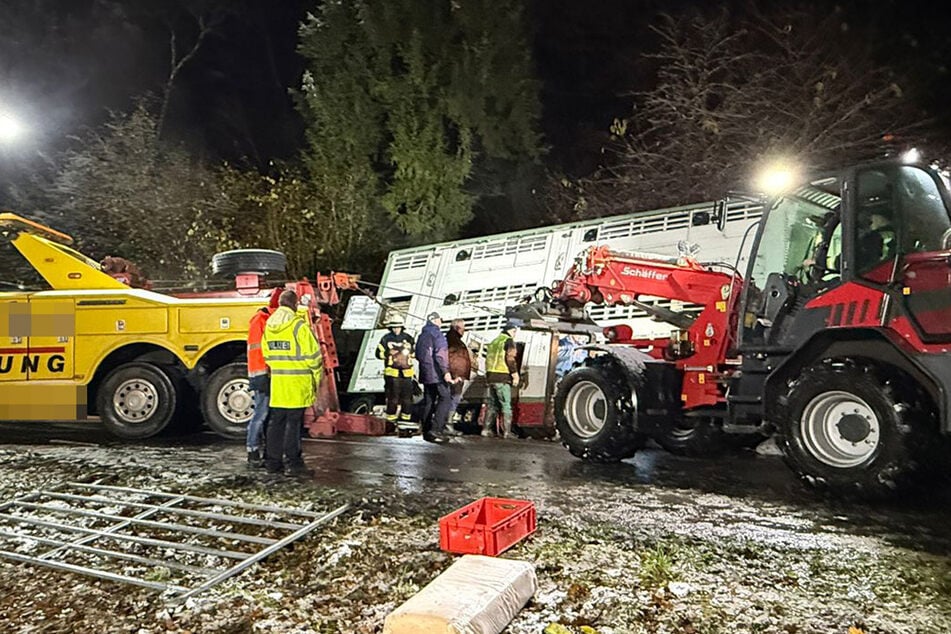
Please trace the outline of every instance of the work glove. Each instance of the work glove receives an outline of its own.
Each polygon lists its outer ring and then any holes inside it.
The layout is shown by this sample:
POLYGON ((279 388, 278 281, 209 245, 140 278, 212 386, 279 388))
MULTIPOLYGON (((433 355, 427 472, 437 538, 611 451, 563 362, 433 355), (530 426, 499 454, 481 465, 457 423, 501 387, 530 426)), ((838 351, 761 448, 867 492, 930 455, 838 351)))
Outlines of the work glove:
POLYGON ((513 387, 517 387, 520 383, 520 377, 519 373, 514 373, 510 376, 512 376, 512 383, 513 387))

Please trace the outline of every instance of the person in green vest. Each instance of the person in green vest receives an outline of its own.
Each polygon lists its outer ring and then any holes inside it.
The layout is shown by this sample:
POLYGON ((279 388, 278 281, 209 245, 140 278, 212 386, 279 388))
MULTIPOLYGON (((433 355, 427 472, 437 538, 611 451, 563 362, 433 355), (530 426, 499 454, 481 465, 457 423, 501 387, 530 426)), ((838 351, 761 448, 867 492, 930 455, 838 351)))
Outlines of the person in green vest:
POLYGON ((512 422, 512 389, 518 387, 520 378, 517 362, 517 349, 514 337, 518 330, 523 324, 522 320, 513 318, 508 321, 500 334, 488 346, 486 361, 486 378, 489 388, 482 436, 489 437, 494 436, 499 411, 503 418, 502 434, 504 438, 516 438, 511 430, 512 422))
POLYGON ((320 345, 306 320, 298 311, 298 296, 294 291, 286 290, 279 296, 279 308, 268 318, 262 338, 262 350, 265 361, 270 370, 270 407, 271 420, 266 432, 265 455, 265 468, 270 473, 283 473, 289 476, 313 476, 313 470, 307 468, 302 459, 301 435, 304 411, 315 403, 315 396, 323 374, 323 366, 320 345))

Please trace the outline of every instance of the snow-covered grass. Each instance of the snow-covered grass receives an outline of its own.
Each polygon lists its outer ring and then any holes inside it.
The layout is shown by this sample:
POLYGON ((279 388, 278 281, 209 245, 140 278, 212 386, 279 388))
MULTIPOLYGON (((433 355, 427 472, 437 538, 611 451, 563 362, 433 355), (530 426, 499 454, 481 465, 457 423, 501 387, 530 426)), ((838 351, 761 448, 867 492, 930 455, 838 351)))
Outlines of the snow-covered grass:
MULTIPOLYGON (((844 519, 806 507, 696 491, 673 492, 648 485, 632 487, 603 482, 577 482, 552 486, 536 480, 511 488, 508 495, 535 500, 539 518, 539 532, 502 556, 535 562, 540 590, 505 632, 512 634, 627 634, 655 632, 760 632, 821 633, 859 631, 870 633, 951 632, 951 535, 930 534, 920 545, 900 532, 915 529, 913 518, 891 530, 879 521, 873 531, 855 518, 844 519)), ((435 482, 423 493, 403 491, 395 479, 336 488, 321 485, 321 471, 312 482, 268 478, 244 469, 242 447, 101 447, 45 445, 0 448, 0 500, 65 482, 80 480, 325 511, 348 501, 353 507, 340 518, 220 586, 181 605, 170 604, 157 592, 0 560, 0 632, 305 632, 358 634, 380 632, 386 615, 448 566, 454 558, 438 549, 437 519, 443 514, 489 492, 484 485, 435 482)), ((0 548, 15 549, 13 541, 3 541, 0 548)))

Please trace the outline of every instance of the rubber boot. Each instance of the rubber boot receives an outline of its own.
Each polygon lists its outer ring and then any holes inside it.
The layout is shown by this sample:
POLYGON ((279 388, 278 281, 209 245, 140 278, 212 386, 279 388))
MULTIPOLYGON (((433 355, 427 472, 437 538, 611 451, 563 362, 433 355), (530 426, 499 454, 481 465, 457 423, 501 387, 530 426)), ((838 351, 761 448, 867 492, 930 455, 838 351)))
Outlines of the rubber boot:
POLYGON ((256 469, 264 467, 264 462, 261 450, 259 449, 248 452, 247 459, 249 468, 256 469))
POLYGON ((508 439, 515 439, 518 437, 511 431, 512 421, 511 416, 503 416, 503 438, 508 439))

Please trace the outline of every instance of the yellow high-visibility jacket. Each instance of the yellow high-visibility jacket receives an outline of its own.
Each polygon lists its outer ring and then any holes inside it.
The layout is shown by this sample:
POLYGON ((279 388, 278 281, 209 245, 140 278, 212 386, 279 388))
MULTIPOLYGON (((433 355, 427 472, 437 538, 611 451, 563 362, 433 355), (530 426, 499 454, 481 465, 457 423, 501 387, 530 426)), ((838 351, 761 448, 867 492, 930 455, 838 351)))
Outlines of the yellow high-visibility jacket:
POLYGON ((511 383, 511 375, 517 372, 518 368, 516 364, 517 350, 514 340, 507 332, 503 332, 490 342, 487 349, 486 368, 487 380, 491 383, 506 382, 511 383))
POLYGON ((279 307, 268 319, 262 339, 262 350, 265 361, 270 369, 270 408, 307 408, 315 402, 315 395, 323 374, 323 365, 319 344, 304 319, 287 307, 279 307))

